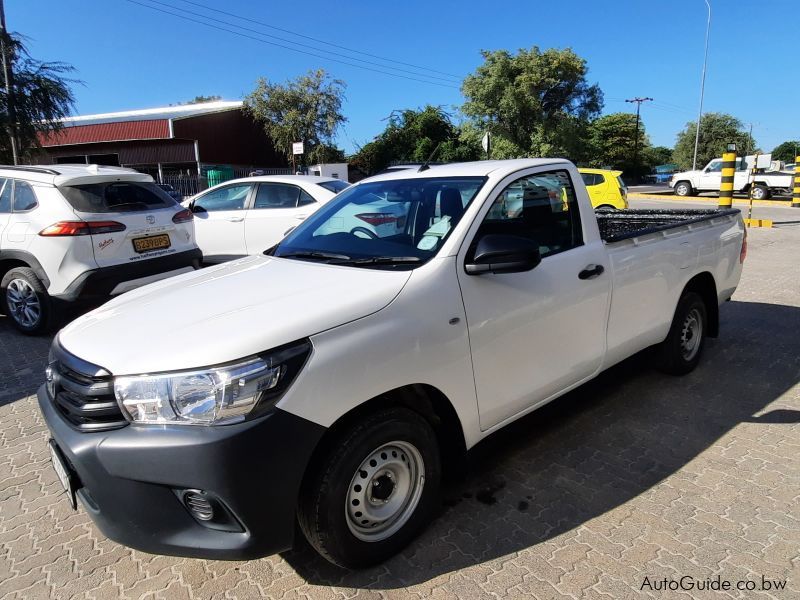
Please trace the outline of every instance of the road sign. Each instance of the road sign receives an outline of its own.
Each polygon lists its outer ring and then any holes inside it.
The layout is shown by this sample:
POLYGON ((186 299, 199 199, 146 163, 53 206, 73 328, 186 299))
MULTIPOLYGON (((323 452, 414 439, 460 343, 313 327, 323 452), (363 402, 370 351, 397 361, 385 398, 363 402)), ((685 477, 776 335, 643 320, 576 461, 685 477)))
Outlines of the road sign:
POLYGON ((299 155, 304 153, 304 144, 301 140, 301 142, 295 142, 292 144, 293 154, 295 155, 299 155))

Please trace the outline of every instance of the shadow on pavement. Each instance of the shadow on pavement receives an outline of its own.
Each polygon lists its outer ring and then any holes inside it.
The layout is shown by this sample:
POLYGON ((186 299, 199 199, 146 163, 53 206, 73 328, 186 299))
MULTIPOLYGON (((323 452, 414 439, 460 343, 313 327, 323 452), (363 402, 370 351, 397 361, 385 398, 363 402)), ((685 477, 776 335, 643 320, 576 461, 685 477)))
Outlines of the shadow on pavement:
MULTIPOLYGON (((800 411, 777 408, 755 417, 800 380, 800 307, 747 302, 731 302, 722 307, 721 338, 709 342, 698 370, 684 377, 669 377, 650 369, 646 352, 615 366, 590 383, 510 425, 471 450, 467 476, 446 489, 442 515, 401 554, 381 566, 358 572, 343 571, 321 559, 299 535, 296 549, 282 554, 301 577, 314 584, 359 588, 392 589, 420 583, 442 575, 542 543, 626 503, 675 473, 740 423, 800 423, 800 411)), ((688 471, 685 478, 697 477, 688 471)))
POLYGON ((53 336, 30 337, 18 332, 11 324, 7 317, 0 315, 0 406, 6 405, 33 394, 44 379, 44 370, 46 366, 48 351, 53 336))

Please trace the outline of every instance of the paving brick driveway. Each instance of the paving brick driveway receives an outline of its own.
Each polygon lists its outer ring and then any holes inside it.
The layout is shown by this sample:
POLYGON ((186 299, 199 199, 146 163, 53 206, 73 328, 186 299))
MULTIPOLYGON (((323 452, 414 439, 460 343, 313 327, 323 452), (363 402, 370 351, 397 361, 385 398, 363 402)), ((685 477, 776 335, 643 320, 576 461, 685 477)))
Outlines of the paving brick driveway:
POLYGON ((20 337, 0 319, 0 598, 270 598, 426 597, 449 598, 516 597, 559 598, 800 597, 800 234, 800 224, 750 232, 750 256, 741 287, 722 311, 722 338, 710 343, 700 369, 685 378, 668 378, 649 369, 645 357, 635 357, 589 385, 521 421, 480 446, 472 455, 468 476, 448 489, 446 506, 433 526, 401 555, 382 566, 359 573, 343 572, 325 563, 306 548, 252 562, 205 561, 155 556, 124 548, 101 537, 83 512, 71 512, 50 466, 46 446, 47 434, 32 394, 42 377, 49 340, 20 337), (683 576, 757 586, 754 591, 700 592, 654 591, 659 582, 683 576), (789 580, 785 591, 762 592, 762 580, 789 580))

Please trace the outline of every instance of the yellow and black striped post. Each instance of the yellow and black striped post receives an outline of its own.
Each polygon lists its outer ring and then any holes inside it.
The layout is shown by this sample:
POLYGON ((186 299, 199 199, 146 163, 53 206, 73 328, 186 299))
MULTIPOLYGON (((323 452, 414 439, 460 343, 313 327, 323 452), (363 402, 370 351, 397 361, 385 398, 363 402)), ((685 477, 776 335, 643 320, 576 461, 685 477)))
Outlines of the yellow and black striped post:
POLYGON ((793 190, 792 207, 800 208, 800 156, 795 157, 795 164, 794 183, 793 190))
POLYGON ((735 169, 736 165, 736 152, 724 152, 723 157, 720 191, 719 196, 719 208, 732 208, 735 169))

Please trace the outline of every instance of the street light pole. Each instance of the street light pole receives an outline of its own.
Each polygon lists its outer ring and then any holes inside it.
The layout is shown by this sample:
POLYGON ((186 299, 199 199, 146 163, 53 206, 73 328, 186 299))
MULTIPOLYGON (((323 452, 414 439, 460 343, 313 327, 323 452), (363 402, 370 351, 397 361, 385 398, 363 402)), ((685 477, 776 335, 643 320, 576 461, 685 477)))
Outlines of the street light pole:
POLYGON ((693 165, 692 169, 696 171, 697 165, 697 158, 701 120, 703 110, 704 88, 706 74, 708 51, 709 39, 711 20, 711 7, 709 0, 705 0, 708 10, 707 30, 706 30, 704 59, 701 80, 701 86, 699 110, 696 128, 696 136, 694 150, 693 165))
POLYGON ((0 0, 0 52, 2 55, 2 66, 5 83, 6 107, 8 122, 8 132, 10 140, 14 165, 18 165, 18 146, 16 132, 16 113, 14 105, 12 74, 11 55, 12 49, 7 45, 10 40, 7 32, 3 0, 0 0))
POLYGON ((636 120, 636 128, 634 142, 633 164, 636 165, 638 150, 638 140, 640 125, 640 108, 642 103, 646 101, 653 101, 653 98, 647 97, 637 97, 632 99, 626 99, 625 102, 633 103, 637 103, 636 120))

